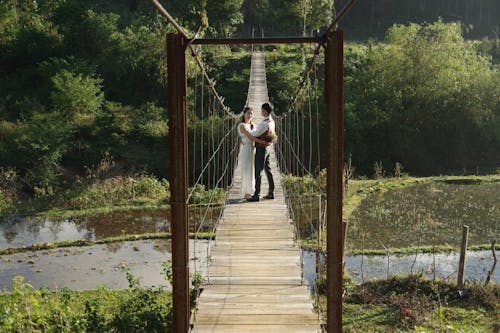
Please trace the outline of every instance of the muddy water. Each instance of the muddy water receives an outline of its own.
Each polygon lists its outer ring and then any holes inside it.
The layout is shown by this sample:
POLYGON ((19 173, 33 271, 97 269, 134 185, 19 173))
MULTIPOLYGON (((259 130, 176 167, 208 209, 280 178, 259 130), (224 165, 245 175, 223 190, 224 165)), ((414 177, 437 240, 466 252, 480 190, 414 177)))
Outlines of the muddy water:
MULTIPOLYGON (((164 286, 168 289, 172 289, 162 273, 162 263, 171 259, 171 244, 169 240, 146 240, 144 241, 122 242, 84 247, 77 247, 63 248, 47 251, 29 252, 0 256, 0 290, 10 290, 12 278, 18 275, 22 276, 36 288, 46 286, 52 289, 68 288, 73 289, 93 289, 100 285, 113 289, 121 289, 129 287, 126 275, 122 269, 123 265, 129 266, 134 276, 139 278, 140 286, 164 286)), ((211 241, 201 240, 195 242, 190 239, 190 272, 197 272, 206 273, 206 261, 208 247, 211 241)))
MULTIPOLYGON (((437 277, 437 278, 456 282, 459 257, 459 253, 454 252, 450 253, 429 254, 407 255, 390 255, 389 257, 382 255, 377 255, 365 256, 361 255, 345 256, 345 266, 350 276, 354 279, 355 283, 360 284, 365 281, 375 278, 385 278, 389 275, 401 274, 420 273, 429 278, 437 277)), ((487 271, 491 269, 493 262, 493 257, 491 251, 471 251, 467 253, 464 278, 468 282, 477 281, 484 282, 487 276, 487 271)), ((303 251, 304 277, 312 289, 316 276, 316 252, 310 251, 303 251)), ((500 283, 500 268, 497 264, 492 279, 493 283, 500 283)), ((320 254, 320 261, 324 265, 325 261, 325 257, 320 254)))
MULTIPOLYGON (((36 288, 46 286, 52 289, 68 288, 73 289, 93 289, 100 285, 114 289, 128 288, 126 276, 122 268, 124 264, 130 268, 133 274, 140 279, 140 286, 163 286, 171 288, 162 273, 162 263, 171 259, 171 244, 169 240, 147 240, 143 241, 122 242, 84 247, 63 248, 47 251, 29 252, 0 256, 0 290, 10 290, 12 277, 21 275, 36 288)), ((346 270, 358 284, 373 278, 385 278, 389 275, 415 273, 420 272, 429 278, 437 277, 443 279, 456 280, 458 253, 444 253, 433 256, 429 254, 409 255, 391 255, 388 261, 386 256, 345 256, 346 270)), ((468 281, 484 281, 493 261, 491 252, 487 251, 468 252, 464 277, 468 281)), ((207 271, 207 255, 211 241, 202 240, 196 242, 190 239, 190 272, 200 272, 205 275, 207 271)), ((312 291, 316 275, 316 252, 303 251, 304 277, 312 291)), ((496 267, 493 278, 494 283, 500 283, 500 268, 496 267)), ((321 255, 320 260, 324 264, 325 258, 321 255)))
MULTIPOLYGON (((86 217, 62 219, 9 217, 0 223, 0 249, 5 248, 25 246, 46 242, 51 242, 67 240, 94 240, 126 234, 138 234, 170 231, 170 211, 166 209, 157 209, 155 210, 145 210, 118 212, 86 217)), ((191 230, 198 229, 197 224, 205 214, 205 210, 195 209, 190 209, 190 220, 191 230)), ((220 210, 214 209, 208 212, 206 222, 200 231, 211 231, 220 210)))

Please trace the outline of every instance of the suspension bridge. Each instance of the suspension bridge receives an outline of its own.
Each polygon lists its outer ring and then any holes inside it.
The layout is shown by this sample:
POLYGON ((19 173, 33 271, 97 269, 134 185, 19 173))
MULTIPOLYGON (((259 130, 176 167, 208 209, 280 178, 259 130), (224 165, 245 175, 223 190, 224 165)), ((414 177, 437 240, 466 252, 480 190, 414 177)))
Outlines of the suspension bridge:
MULTIPOLYGON (((240 187, 240 164, 235 167, 233 181, 222 217, 216 232, 216 244, 211 250, 207 281, 199 298, 193 316, 193 332, 320 332, 318 315, 314 313, 310 292, 303 282, 300 254, 294 235, 293 221, 289 218, 274 150, 272 146, 267 148, 270 152, 271 166, 276 183, 275 199, 256 202, 248 202, 241 200, 240 187)), ((268 101, 264 60, 263 53, 254 53, 252 57, 247 103, 258 114, 262 104, 268 101)), ((267 178, 263 177, 263 190, 267 189, 267 178)), ((256 117, 258 123, 262 118, 256 117)))
MULTIPOLYGON (((343 182, 343 32, 337 28, 339 23, 356 1, 350 0, 321 36, 274 38, 230 38, 208 39, 198 38, 201 27, 192 39, 156 0, 151 0, 161 14, 178 32, 167 34, 167 56, 169 139, 169 170, 172 244, 173 332, 319 332, 325 324, 327 332, 342 332, 342 292, 344 228, 342 220, 343 182), (242 115, 232 113, 216 90, 214 81, 208 74, 199 51, 200 45, 229 44, 317 44, 312 59, 307 63, 295 96, 291 97, 287 111, 276 117, 278 143, 275 150, 270 147, 271 164, 276 184, 275 199, 252 203, 244 201, 239 191, 241 180, 238 165, 239 138, 236 130, 242 115), (324 214, 320 211, 316 219, 317 231, 314 235, 319 242, 322 223, 326 242, 326 317, 324 321, 313 310, 311 294, 303 279, 297 232, 299 225, 293 223, 293 209, 288 209, 284 199, 290 201, 291 193, 284 193, 280 172, 296 175, 320 176, 320 145, 324 145, 327 169, 324 214), (199 276, 199 271, 189 272, 190 256, 188 233, 195 230, 195 245, 200 231, 216 232, 215 245, 207 252, 208 262, 206 282, 198 292, 195 309, 191 308, 190 278, 199 276), (324 93, 327 137, 321 141, 318 134, 314 144, 312 134, 320 132, 318 81, 320 76, 324 93), (187 80, 186 50, 189 50, 199 72, 187 80), (222 208, 214 212, 214 207, 220 204, 216 199, 219 190, 224 190, 227 199, 222 208), (209 201, 192 207, 202 191, 209 194, 209 201), (319 59, 322 49, 324 57, 321 65, 319 59), (315 123, 312 109, 316 110, 315 123), (313 153, 318 159, 313 163, 313 153)), ((264 56, 259 52, 252 55, 251 70, 246 105, 252 107, 258 116, 262 104, 268 101, 264 56)), ((262 191, 267 190, 264 176, 262 191)), ((300 201, 300 209, 305 210, 305 205, 300 201)))

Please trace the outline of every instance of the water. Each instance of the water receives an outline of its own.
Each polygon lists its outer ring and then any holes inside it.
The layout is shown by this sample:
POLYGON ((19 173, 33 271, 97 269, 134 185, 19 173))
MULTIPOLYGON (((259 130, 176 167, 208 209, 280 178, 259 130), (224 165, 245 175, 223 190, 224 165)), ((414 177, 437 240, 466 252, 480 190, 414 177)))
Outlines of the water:
MULTIPOLYGON (((469 225, 469 245, 488 244, 500 234, 500 182, 484 183, 450 181, 435 181, 429 184, 412 186, 369 194, 349 216, 347 234, 347 249, 382 249, 392 247, 428 246, 449 244, 456 247, 460 246, 463 225, 469 225)), ((319 213, 318 208, 319 204, 317 196, 304 196, 300 199, 290 198, 300 238, 315 238, 319 213)), ((325 205, 324 199, 321 204, 324 211, 325 205)))
MULTIPOLYGON (((69 240, 95 240, 127 234, 138 234, 164 232, 170 232, 170 209, 156 209, 154 210, 138 210, 110 213, 87 217, 62 219, 52 218, 33 218, 9 217, 0 224, 0 249, 5 248, 27 246, 39 243, 69 240)), ((220 211, 219 207, 208 210, 206 222, 200 231, 211 231, 220 211)), ((205 214, 205 208, 199 209, 190 209, 190 220, 191 230, 195 230, 195 221, 200 221, 205 214)))
POLYGON ((461 241, 463 225, 469 225, 469 245, 489 243, 500 235, 500 182, 476 184, 459 184, 443 182, 434 182, 429 184, 398 189, 370 195, 360 203, 350 216, 349 221, 347 240, 347 249, 379 249, 385 247, 400 247, 434 245, 448 244, 459 247, 461 241))
MULTIPOLYGON (((36 289, 45 286, 54 290, 68 288, 76 290, 93 289, 100 285, 113 289, 123 289, 128 288, 128 282, 121 266, 129 267, 133 275, 139 279, 139 284, 144 287, 155 286, 161 286, 170 291, 171 287, 163 274, 162 263, 171 260, 171 240, 157 239, 149 240, 120 242, 81 247, 58 248, 53 250, 21 253, 0 256, 0 290, 11 290, 11 282, 14 277, 20 275, 36 289)), ((208 248, 212 241, 204 240, 189 240, 190 258, 189 265, 190 273, 199 272, 206 275, 207 269, 208 248)))
MULTIPOLYGON (((434 274, 437 278, 444 280, 449 280, 456 282, 459 257, 459 253, 454 252, 450 253, 425 254, 399 255, 389 255, 389 261, 386 255, 351 255, 345 256, 345 266, 348 273, 354 280, 356 284, 360 284, 368 280, 376 278, 385 278, 388 276, 399 274, 404 275, 412 273, 421 273, 428 278, 434 278, 434 274)), ((476 281, 484 282, 487 276, 487 272, 492 268, 493 258, 491 251, 468 251, 466 258, 464 277, 465 281, 471 282, 476 281)), ((308 281, 310 289, 313 290, 314 284, 316 277, 316 251, 302 251, 304 266, 304 279, 308 281)), ((493 283, 500 283, 500 268, 497 264, 492 279, 493 283)), ((320 254, 321 265, 325 265, 325 256, 320 254)))

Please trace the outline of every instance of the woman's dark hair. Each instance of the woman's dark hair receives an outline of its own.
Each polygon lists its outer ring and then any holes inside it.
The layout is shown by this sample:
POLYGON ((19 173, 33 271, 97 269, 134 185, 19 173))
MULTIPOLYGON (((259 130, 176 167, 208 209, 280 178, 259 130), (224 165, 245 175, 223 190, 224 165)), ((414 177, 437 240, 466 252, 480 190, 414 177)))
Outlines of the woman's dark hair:
MULTIPOLYGON (((252 108, 247 106, 244 110, 241 118, 241 122, 243 122, 244 124, 245 120, 245 113, 252 110, 252 108)), ((251 127, 253 130, 253 125, 251 127)))

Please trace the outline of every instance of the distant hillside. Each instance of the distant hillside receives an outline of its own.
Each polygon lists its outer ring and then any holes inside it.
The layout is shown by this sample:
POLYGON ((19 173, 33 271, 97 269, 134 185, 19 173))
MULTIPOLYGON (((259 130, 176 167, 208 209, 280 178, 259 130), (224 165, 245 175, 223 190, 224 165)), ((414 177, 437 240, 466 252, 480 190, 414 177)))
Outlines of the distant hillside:
MULTIPOLYGON (((435 22, 440 16, 444 22, 459 21, 466 27, 464 35, 468 38, 481 38, 485 37, 498 38, 500 31, 499 27, 500 21, 500 1, 495 0, 372 0, 358 0, 356 5, 342 23, 342 27, 348 32, 348 39, 362 39, 383 37, 388 28, 395 23, 412 23, 435 22)), ((335 0, 335 7, 338 12, 349 0, 335 0)))

